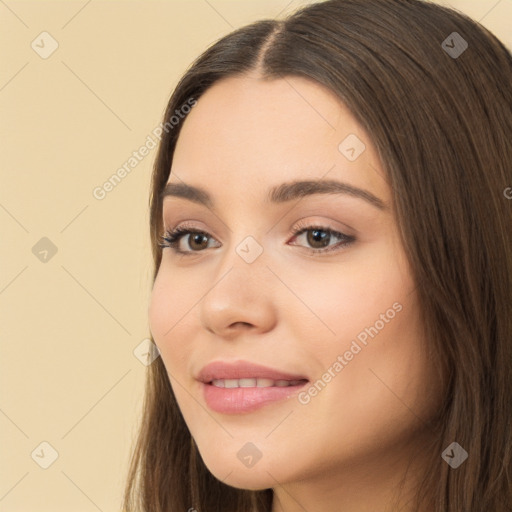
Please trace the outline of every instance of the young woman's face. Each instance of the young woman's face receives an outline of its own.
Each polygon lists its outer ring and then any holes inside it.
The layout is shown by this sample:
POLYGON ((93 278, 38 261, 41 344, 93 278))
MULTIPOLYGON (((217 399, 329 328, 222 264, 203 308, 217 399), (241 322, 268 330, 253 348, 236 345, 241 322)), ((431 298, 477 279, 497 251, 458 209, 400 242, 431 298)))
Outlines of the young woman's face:
POLYGON ((165 230, 192 229, 204 234, 183 234, 165 249, 153 290, 150 312, 150 327, 184 418, 207 467, 219 479, 235 487, 259 489, 297 482, 338 480, 362 467, 371 483, 370 465, 377 463, 381 476, 403 457, 414 452, 423 425, 437 410, 437 380, 422 340, 416 290, 400 239, 391 204, 391 192, 374 146, 350 112, 326 88, 302 78, 267 80, 248 75, 219 81, 201 97, 184 122, 175 151, 163 209, 165 230), (184 186, 201 188, 203 193, 186 196, 184 186), (304 181, 310 185, 292 185, 304 181))

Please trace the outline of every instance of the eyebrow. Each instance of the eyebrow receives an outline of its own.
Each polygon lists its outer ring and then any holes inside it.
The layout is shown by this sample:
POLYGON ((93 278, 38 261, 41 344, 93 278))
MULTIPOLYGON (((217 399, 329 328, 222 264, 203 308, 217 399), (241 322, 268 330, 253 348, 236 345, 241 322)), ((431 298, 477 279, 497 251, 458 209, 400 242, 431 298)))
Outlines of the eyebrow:
MULTIPOLYGON (((343 194, 362 199, 380 210, 384 210, 388 207, 381 199, 368 191, 345 183, 333 180, 308 180, 283 183, 269 190, 266 201, 273 203, 284 203, 296 199, 301 199, 308 196, 316 194, 343 194)), ((166 197, 172 196, 186 199, 210 208, 214 208, 214 202, 211 196, 202 188, 182 183, 167 183, 159 196, 162 200, 166 197)))

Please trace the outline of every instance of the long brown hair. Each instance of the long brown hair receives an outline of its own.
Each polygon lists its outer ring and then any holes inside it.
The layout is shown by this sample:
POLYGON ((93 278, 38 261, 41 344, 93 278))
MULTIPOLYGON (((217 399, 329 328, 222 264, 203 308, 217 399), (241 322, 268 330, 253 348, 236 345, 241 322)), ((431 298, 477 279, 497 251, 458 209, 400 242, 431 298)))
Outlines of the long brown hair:
MULTIPOLYGON (((182 123, 170 126, 175 110, 199 98, 217 80, 256 69, 270 79, 295 75, 308 78, 326 86, 342 100, 369 134, 381 158, 392 193, 398 226, 417 286, 423 323, 431 349, 446 381, 437 430, 436 446, 417 496, 417 509, 426 506, 433 512, 497 512, 512 511, 512 200, 507 199, 512 183, 512 55, 488 30, 459 12, 421 0, 332 0, 307 6, 282 21, 263 20, 234 31, 207 49, 186 72, 170 98, 163 121, 169 123, 160 143, 153 174, 151 202, 151 236, 156 277, 161 258, 162 208, 160 193, 168 179, 175 146, 182 123), (440 455, 455 440, 470 456, 458 469, 451 469, 440 455)), ((125 511, 174 512, 194 509, 200 512, 270 512, 273 490, 249 491, 229 487, 213 477, 204 465, 178 407, 163 363, 160 357, 148 369, 143 417, 127 481, 124 503, 125 511)))

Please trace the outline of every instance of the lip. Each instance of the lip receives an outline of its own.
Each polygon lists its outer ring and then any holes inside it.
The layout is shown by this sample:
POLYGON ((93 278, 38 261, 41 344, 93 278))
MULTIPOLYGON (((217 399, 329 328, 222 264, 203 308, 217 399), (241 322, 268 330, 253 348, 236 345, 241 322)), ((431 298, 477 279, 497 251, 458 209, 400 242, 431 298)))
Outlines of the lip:
POLYGON ((310 381, 305 375, 291 373, 246 361, 227 362, 221 361, 215 361, 205 366, 196 377, 201 384, 203 396, 207 405, 211 410, 225 414, 241 414, 255 411, 266 405, 284 400, 293 396, 310 381), (212 380, 231 379, 242 379, 245 378, 263 378, 275 380, 304 381, 299 384, 291 386, 250 387, 236 388, 223 388, 212 385, 212 380))

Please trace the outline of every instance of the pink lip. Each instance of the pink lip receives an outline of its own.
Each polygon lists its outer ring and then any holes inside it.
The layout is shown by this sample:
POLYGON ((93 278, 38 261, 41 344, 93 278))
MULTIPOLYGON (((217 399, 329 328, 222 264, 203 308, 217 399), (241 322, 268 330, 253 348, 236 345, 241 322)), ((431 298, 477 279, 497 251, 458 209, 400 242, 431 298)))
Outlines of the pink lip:
POLYGON ((201 383, 204 398, 208 407, 217 412, 227 414, 238 414, 254 411, 267 404, 276 402, 294 396, 309 380, 303 375, 285 372, 245 361, 239 361, 232 363, 218 361, 206 365, 199 373, 197 378, 201 383), (300 380, 304 381, 297 385, 282 387, 274 386, 268 387, 222 388, 214 386, 211 382, 218 379, 241 379, 243 378, 263 378, 275 380, 300 380))

